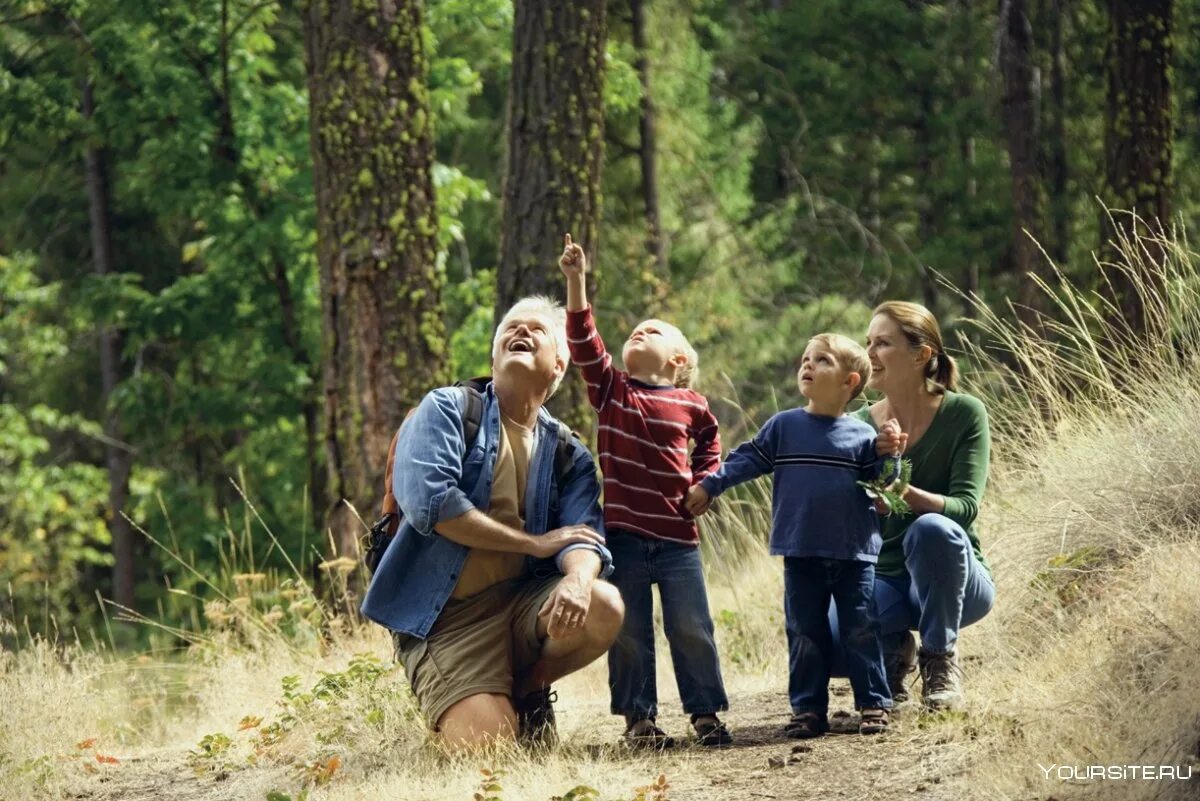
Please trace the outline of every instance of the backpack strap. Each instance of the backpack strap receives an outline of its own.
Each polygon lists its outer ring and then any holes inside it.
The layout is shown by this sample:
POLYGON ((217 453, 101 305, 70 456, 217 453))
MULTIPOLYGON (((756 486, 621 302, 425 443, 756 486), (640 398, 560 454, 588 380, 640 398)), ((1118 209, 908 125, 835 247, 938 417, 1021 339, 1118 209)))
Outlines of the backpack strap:
POLYGON ((557 438, 554 461, 554 475, 558 482, 560 491, 563 478, 568 474, 574 463, 574 445, 573 440, 579 440, 578 435, 571 429, 559 420, 557 427, 557 438))
POLYGON ((469 451, 477 436, 482 423, 483 409, 483 392, 471 382, 460 382, 455 385, 463 394, 465 403, 463 422, 465 451, 469 451))

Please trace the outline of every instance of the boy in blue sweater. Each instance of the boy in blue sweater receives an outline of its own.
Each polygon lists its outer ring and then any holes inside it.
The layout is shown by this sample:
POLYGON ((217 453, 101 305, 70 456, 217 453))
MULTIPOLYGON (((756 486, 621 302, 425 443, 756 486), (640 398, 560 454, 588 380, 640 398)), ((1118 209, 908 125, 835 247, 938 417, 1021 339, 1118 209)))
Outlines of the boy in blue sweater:
POLYGON ((785 557, 785 615, 789 649, 789 693, 793 714, 784 731, 793 738, 817 737, 828 730, 828 687, 833 648, 828 618, 830 597, 836 604, 856 706, 861 712, 860 734, 874 734, 887 730, 892 702, 886 678, 873 595, 874 568, 881 545, 878 515, 871 500, 856 482, 876 478, 882 465, 876 454, 899 453, 902 443, 898 423, 890 419, 877 434, 870 425, 844 414, 847 404, 860 394, 871 372, 867 351, 847 337, 821 333, 808 341, 797 376, 800 391, 808 405, 775 414, 753 439, 732 450, 719 470, 690 489, 686 507, 694 516, 706 512, 712 499, 731 487, 770 472, 774 475, 770 553, 785 557))

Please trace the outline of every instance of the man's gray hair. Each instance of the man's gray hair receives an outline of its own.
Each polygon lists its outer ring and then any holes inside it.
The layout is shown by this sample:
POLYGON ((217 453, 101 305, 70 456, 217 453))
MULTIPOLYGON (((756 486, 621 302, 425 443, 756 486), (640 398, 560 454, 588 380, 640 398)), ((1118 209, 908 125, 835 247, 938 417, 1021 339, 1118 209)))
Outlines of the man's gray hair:
MULTIPOLYGON (((515 317, 538 316, 547 322, 549 332, 556 346, 556 355, 562 358, 569 369, 570 363, 566 329, 566 309, 554 299, 543 296, 530 296, 517 301, 505 314, 498 325, 494 334, 491 358, 495 359, 499 346, 499 339, 509 320, 515 317)), ((558 390, 566 370, 551 384, 547 397, 551 396, 558 390)))

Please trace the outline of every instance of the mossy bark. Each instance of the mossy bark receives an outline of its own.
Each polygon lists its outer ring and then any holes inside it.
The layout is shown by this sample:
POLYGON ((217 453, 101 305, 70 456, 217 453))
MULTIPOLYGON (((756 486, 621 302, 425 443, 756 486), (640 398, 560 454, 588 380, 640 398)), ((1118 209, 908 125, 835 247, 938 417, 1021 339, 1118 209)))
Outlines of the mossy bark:
MULTIPOLYGON (((508 137, 497 292, 496 321, 516 300, 535 293, 563 299, 566 291, 557 264, 566 231, 585 248, 591 265, 596 265, 604 123, 603 97, 605 44, 607 35, 606 2, 597 0, 564 3, 551 0, 516 0, 512 65, 508 104, 508 137)), ((576 430, 591 430, 592 420, 579 372, 572 369, 550 408, 576 430)))
POLYGON ((327 518, 337 555, 356 555, 361 526, 342 500, 350 502, 365 519, 372 516, 381 496, 387 447, 406 410, 418 403, 425 391, 446 382, 447 342, 440 300, 444 277, 436 261, 437 221, 432 180, 433 145, 426 80, 427 68, 420 3, 409 0, 312 0, 305 9, 306 51, 317 211, 323 341, 324 427, 330 498, 333 502, 327 518))
MULTIPOLYGON (((1107 259, 1116 261, 1119 257, 1109 243, 1120 235, 1157 230, 1159 225, 1169 225, 1172 151, 1173 146, 1172 79, 1174 0, 1109 0, 1105 132, 1106 204, 1114 210, 1134 212, 1139 219, 1137 223, 1126 213, 1116 213, 1111 223, 1105 214, 1102 228, 1107 259)), ((1114 299, 1122 316, 1136 332, 1146 327, 1145 310, 1129 276, 1112 273, 1114 299)), ((1152 264, 1163 256, 1152 246, 1142 279, 1151 289, 1160 281, 1152 264)))

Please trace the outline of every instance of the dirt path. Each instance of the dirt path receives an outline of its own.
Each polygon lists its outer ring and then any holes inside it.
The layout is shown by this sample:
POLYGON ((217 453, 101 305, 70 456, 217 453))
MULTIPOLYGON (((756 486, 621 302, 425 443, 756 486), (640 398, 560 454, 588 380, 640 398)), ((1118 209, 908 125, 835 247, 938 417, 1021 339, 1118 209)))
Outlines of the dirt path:
MULTIPOLYGON (((962 779, 969 767, 968 749, 963 745, 961 722, 940 722, 921 717, 916 708, 903 710, 893 718, 892 731, 876 737, 858 736, 857 719, 842 688, 836 688, 833 733, 807 742, 790 740, 782 734, 788 707, 785 693, 763 692, 742 697, 726 719, 738 740, 732 748, 712 749, 687 744, 662 754, 626 754, 612 744, 618 740, 622 724, 608 715, 596 718, 594 741, 584 748, 594 760, 619 762, 652 779, 660 773, 668 777, 670 801, 837 798, 894 801, 899 798, 948 799, 962 796, 962 779)), ((158 801, 226 801, 231 798, 264 801, 272 789, 296 785, 283 766, 257 766, 198 776, 187 765, 185 752, 162 751, 134 756, 106 775, 93 777, 67 796, 78 801, 158 801)), ((675 734, 688 730, 688 721, 680 712, 661 716, 662 727, 675 734)), ((602 798, 629 797, 630 788, 602 787, 602 798)), ((352 797, 371 798, 371 782, 358 777, 359 790, 352 797)), ((434 796, 415 794, 401 801, 435 797, 471 801, 469 794, 434 796)), ((520 798, 512 791, 503 794, 504 801, 542 801, 520 798)), ((319 789, 310 798, 317 801, 327 792, 319 789)))
MULTIPOLYGON (((942 726, 919 727, 917 709, 906 709, 893 718, 892 730, 881 736, 865 737, 857 734, 857 717, 846 698, 835 698, 835 713, 831 720, 833 731, 824 737, 803 741, 788 739, 781 731, 789 716, 785 693, 761 693, 742 699, 726 718, 738 737, 735 747, 718 750, 691 746, 674 757, 664 757, 663 769, 671 783, 670 798, 674 801, 698 801, 702 799, 728 799, 734 801, 765 799, 845 798, 849 799, 946 798, 962 797, 951 789, 966 768, 966 751, 953 743, 942 726)), ((664 716, 661 722, 672 732, 686 730, 688 720, 681 716, 664 716)))

